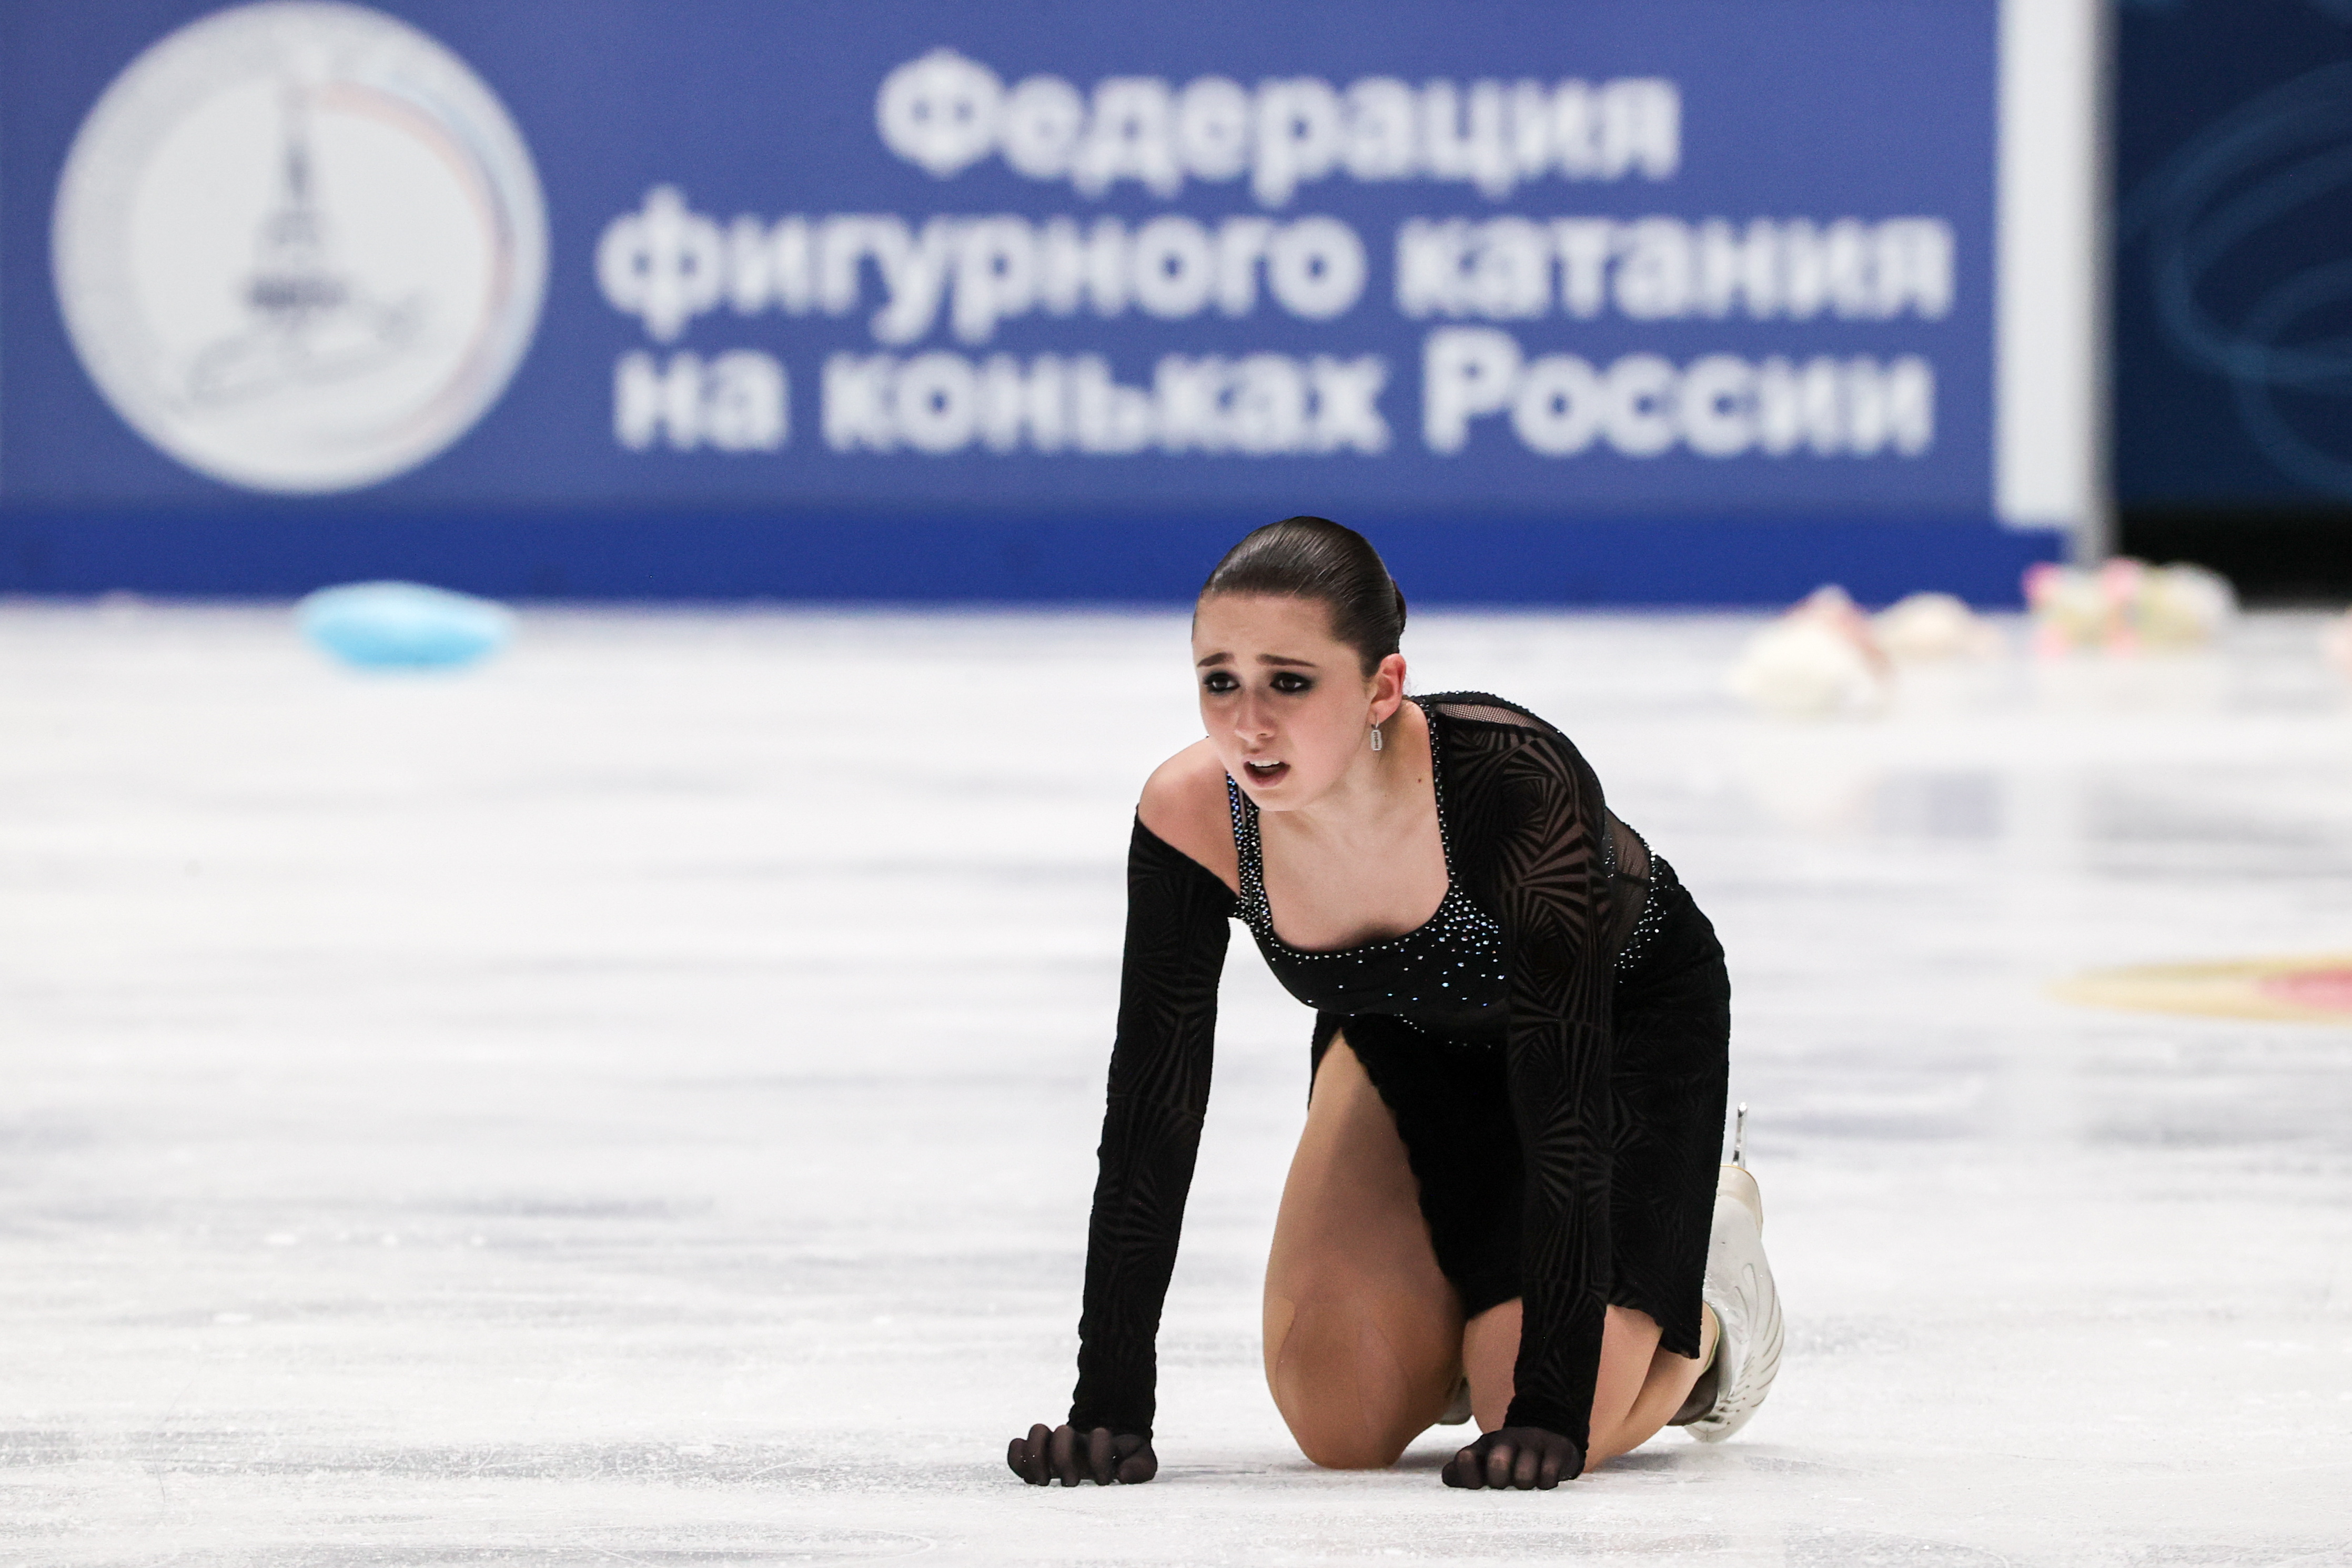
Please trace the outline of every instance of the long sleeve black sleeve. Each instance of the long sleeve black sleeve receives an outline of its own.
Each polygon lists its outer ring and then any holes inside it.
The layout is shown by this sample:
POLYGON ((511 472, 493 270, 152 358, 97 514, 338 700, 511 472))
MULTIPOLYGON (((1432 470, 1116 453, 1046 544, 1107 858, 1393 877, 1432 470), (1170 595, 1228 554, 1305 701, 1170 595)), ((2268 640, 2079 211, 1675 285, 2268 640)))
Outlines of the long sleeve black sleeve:
POLYGON ((1564 737, 1521 721, 1460 725, 1455 779, 1483 895, 1503 929, 1510 982, 1506 1067, 1525 1166, 1522 1230, 1523 1324, 1507 1424, 1551 1429, 1586 1448, 1611 1281, 1610 1183, 1612 973, 1607 931, 1608 883, 1600 835, 1607 820, 1598 781, 1564 737))
POLYGON ((1234 894, 1211 873, 1155 836, 1138 821, 1133 831, 1129 864, 1129 905, 1119 1005, 1089 1233, 1072 1426, 1150 1436, 1156 1407, 1156 1333, 1175 1258, 1211 1084, 1217 989, 1227 948, 1234 894))

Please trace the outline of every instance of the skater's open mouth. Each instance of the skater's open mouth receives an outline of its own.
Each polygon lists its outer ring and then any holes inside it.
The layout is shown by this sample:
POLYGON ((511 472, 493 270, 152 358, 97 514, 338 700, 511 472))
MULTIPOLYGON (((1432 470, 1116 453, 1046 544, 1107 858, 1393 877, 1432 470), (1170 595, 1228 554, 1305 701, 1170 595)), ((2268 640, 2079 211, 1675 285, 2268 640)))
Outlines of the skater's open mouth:
POLYGON ((1287 774, 1289 765, 1280 761, 1259 762, 1250 761, 1244 763, 1244 771, 1251 782, 1260 784, 1270 784, 1278 781, 1287 774))

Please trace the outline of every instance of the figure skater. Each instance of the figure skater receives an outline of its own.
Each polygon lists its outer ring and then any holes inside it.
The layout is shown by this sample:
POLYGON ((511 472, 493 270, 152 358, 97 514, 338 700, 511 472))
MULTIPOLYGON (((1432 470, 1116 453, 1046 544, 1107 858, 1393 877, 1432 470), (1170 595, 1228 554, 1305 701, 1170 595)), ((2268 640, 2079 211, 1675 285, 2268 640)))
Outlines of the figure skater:
POLYGON ((1367 540, 1328 519, 1296 517, 1253 531, 1219 562, 1195 604, 1192 646, 1205 736, 1160 767, 1144 786, 1132 836, 1122 986, 1090 1228, 1076 1393, 1067 1422, 1011 1441, 1010 1467, 1032 1485, 1149 1481, 1154 1474, 1155 1341, 1208 1098, 1215 1004, 1231 916, 1244 921, 1282 985, 1316 1010, 1308 1113, 1281 1200, 1264 1291, 1264 1364, 1274 1399, 1306 1457, 1327 1468, 1386 1468, 1429 1426, 1475 1419, 1481 1434, 1443 1468, 1447 1486, 1552 1489, 1676 1424, 1709 1441, 1738 1430, 1766 1396, 1780 1359, 1781 1312, 1760 1244, 1761 1199, 1739 1165, 1718 1166, 1727 1072, 1728 979, 1714 930, 1664 860, 1606 809, 1597 778, 1568 737, 1526 710, 1482 693, 1407 697, 1403 598, 1367 540))

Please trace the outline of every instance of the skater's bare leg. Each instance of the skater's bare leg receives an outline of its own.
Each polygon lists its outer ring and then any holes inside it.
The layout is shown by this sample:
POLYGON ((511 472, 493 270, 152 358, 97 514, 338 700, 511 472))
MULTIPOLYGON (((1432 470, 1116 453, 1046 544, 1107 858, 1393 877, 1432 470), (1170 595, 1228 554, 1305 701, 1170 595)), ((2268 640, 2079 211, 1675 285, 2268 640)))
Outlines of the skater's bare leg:
MULTIPOLYGON (((1654 1373, 1660 1331, 1646 1313, 1612 1306, 1607 1312, 1591 1416, 1594 1443, 1622 1425, 1637 1404, 1654 1373)), ((1472 1390, 1474 1412, 1481 1431, 1498 1429, 1514 1393, 1514 1371, 1522 1324, 1522 1302, 1515 1298, 1480 1313, 1465 1326, 1464 1360, 1472 1390)))
POLYGON ((1703 1309, 1702 1333, 1699 1357, 1688 1358, 1660 1348, 1654 1357, 1649 1375, 1620 1427, 1622 1445, 1606 1457, 1631 1450, 1664 1428, 1689 1398, 1697 1381, 1713 1356, 1720 1329, 1712 1309, 1703 1309))
MULTIPOLYGON (((1711 1313, 1706 1317, 1700 1358, 1688 1358, 1661 1348, 1659 1326, 1647 1313, 1614 1305, 1607 1309, 1585 1470, 1647 1442, 1672 1417, 1687 1397, 1712 1353, 1716 1326, 1711 1313)), ((1513 1374, 1520 1336, 1522 1303, 1515 1299, 1480 1313, 1465 1326, 1463 1360, 1472 1390, 1474 1411, 1481 1431, 1499 1429, 1513 1393, 1513 1374)))
POLYGON ((1264 1306, 1265 1370, 1275 1401, 1303 1452, 1317 1464, 1336 1468, 1385 1468, 1443 1413, 1461 1372, 1462 1319, 1456 1292, 1439 1270, 1419 1206, 1418 1187, 1392 1118, 1345 1039, 1334 1039, 1317 1072, 1306 1126, 1284 1189, 1267 1272, 1264 1306))
MULTIPOLYGON (((1335 1039, 1316 1076, 1307 1121, 1285 1187, 1267 1275, 1264 1311, 1265 1369, 1277 1406, 1309 1459, 1334 1468, 1385 1468, 1443 1412, 1457 1377, 1468 1375, 1479 1429, 1497 1430, 1511 1399, 1522 1304, 1513 1299, 1463 1322, 1456 1292, 1439 1270, 1418 1204, 1418 1188, 1392 1117, 1344 1039, 1335 1039)), ((1654 1437, 1687 1398, 1712 1352, 1717 1325, 1708 1313, 1698 1359, 1663 1350, 1657 1323, 1640 1311, 1612 1306, 1607 1311, 1591 1423, 1587 1470, 1654 1437)))

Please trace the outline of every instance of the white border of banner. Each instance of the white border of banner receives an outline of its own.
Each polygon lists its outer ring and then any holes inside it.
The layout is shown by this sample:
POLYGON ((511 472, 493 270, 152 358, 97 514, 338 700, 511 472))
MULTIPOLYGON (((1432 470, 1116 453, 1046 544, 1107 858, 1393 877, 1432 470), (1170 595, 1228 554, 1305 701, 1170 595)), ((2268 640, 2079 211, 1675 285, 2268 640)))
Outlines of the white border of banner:
POLYGON ((2074 534, 2078 559, 2097 559, 2111 544, 2107 443, 2105 131, 2109 41, 2103 0, 2000 0, 1999 95, 1994 487, 1995 513, 2008 527, 2061 528, 2074 534))

